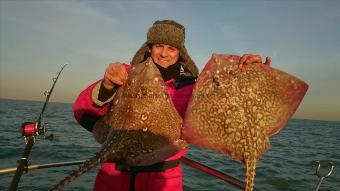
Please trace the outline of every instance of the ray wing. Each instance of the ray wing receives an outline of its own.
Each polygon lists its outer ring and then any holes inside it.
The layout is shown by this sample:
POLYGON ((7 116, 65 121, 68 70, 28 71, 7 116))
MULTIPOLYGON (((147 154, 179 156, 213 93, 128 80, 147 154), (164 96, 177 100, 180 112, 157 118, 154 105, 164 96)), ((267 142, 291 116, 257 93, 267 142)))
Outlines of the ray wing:
POLYGON ((78 177, 97 165, 107 160, 124 163, 131 166, 148 165, 162 161, 178 152, 182 148, 186 146, 186 142, 180 139, 180 132, 182 124, 182 119, 176 110, 172 102, 159 72, 150 58, 146 63, 138 64, 132 68, 128 81, 121 87, 116 92, 110 112, 97 122, 98 127, 109 127, 110 131, 102 148, 95 156, 88 159, 69 175, 52 188, 52 190, 60 190, 72 182, 78 177))
POLYGON ((184 141, 180 140, 181 129, 182 123, 182 119, 175 108, 165 86, 159 71, 150 58, 146 63, 138 64, 133 67, 128 82, 119 89, 114 99, 110 113, 103 119, 107 125, 111 127, 111 132, 106 140, 111 146, 114 141, 113 147, 108 150, 114 151, 110 160, 123 160, 130 165, 147 165, 162 161, 167 158, 178 152, 183 146, 184 141))
POLYGON ((264 151, 269 145, 269 136, 270 136, 280 131, 294 113, 306 92, 308 87, 305 83, 297 78, 286 73, 259 63, 240 67, 238 63, 240 58, 239 56, 231 55, 220 55, 214 54, 201 73, 197 81, 191 100, 189 104, 184 122, 183 137, 189 143, 202 147, 224 153, 246 165, 246 191, 253 191, 256 164, 256 160, 262 155, 264 151))
POLYGON ((245 66, 240 68, 238 64, 240 57, 233 55, 220 55, 214 54, 201 73, 197 81, 192 98, 189 104, 184 124, 183 136, 189 143, 193 144, 227 154, 236 159, 244 162, 244 154, 248 152, 250 148, 257 150, 255 154, 257 158, 261 155, 269 144, 267 136, 277 133, 287 122, 290 117, 294 113, 306 92, 308 86, 302 81, 295 77, 286 73, 262 64, 254 64, 245 66))

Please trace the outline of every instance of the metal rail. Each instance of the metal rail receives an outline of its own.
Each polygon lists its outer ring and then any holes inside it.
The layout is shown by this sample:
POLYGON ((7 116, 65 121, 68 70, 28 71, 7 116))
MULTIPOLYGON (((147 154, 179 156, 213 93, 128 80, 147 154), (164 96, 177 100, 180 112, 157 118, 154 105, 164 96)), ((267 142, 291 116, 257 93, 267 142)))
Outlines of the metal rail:
MULTIPOLYGON (((201 163, 185 157, 182 157, 181 160, 184 164, 202 171, 208 174, 224 181, 234 186, 244 190, 246 185, 245 182, 242 181, 235 178, 231 176, 216 170, 201 163)), ((260 190, 254 187, 254 191, 258 191, 260 190)))
MULTIPOLYGON (((205 165, 201 164, 201 163, 186 157, 181 157, 181 162, 186 165, 195 168, 224 181, 232 185, 241 189, 245 189, 245 182, 244 182, 224 173, 223 173, 205 165)), ((81 164, 85 162, 85 160, 79 160, 75 161, 59 162, 55 163, 37 164, 28 165, 23 170, 27 171, 26 172, 38 169, 66 166, 77 165, 81 164)), ((3 175, 15 172, 18 169, 13 167, 13 168, 0 169, 0 175, 3 175)), ((254 189, 255 191, 259 191, 259 189, 255 188, 254 189)))
MULTIPOLYGON (((32 164, 27 166, 24 170, 28 172, 33 170, 40 169, 56 167, 69 166, 73 165, 77 165, 81 164, 85 162, 85 160, 78 160, 76 161, 59 162, 55 163, 37 164, 32 164)), ((0 169, 0 175, 10 174, 11 173, 15 172, 17 168, 15 167, 10 168, 0 169)))

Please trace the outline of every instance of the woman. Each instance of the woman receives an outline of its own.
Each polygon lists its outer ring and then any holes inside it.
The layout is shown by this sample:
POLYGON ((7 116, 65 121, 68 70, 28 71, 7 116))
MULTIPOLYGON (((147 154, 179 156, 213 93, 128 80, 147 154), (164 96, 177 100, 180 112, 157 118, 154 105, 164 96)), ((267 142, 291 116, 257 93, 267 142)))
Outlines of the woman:
MULTIPOLYGON (((147 33, 147 40, 136 53, 131 62, 131 65, 143 62, 150 57, 159 69, 174 105, 181 117, 184 118, 188 102, 191 96, 195 81, 198 75, 198 70, 195 64, 190 57, 184 45, 185 39, 185 27, 175 21, 167 20, 156 21, 147 33)), ((112 190, 118 190, 122 191, 126 190, 147 191, 182 191, 182 169, 179 163, 179 159, 187 152, 184 148, 176 154, 162 162, 147 166, 126 168, 120 164, 109 162, 104 162, 97 176, 93 190, 99 191, 112 190), (132 173, 130 169, 134 169, 132 173)), ((125 83, 128 78, 128 72, 130 69, 130 65, 115 62, 108 66, 103 79, 91 85, 80 94, 74 105, 74 114, 77 121, 85 128, 93 133, 95 138, 99 143, 103 143, 104 135, 107 131, 100 126, 96 126, 95 123, 108 112, 112 99, 116 87, 125 83)), ((249 64, 257 62, 261 62, 261 57, 257 55, 246 54, 240 59, 240 64, 249 64)), ((267 58, 265 64, 269 64, 271 59, 267 58)))

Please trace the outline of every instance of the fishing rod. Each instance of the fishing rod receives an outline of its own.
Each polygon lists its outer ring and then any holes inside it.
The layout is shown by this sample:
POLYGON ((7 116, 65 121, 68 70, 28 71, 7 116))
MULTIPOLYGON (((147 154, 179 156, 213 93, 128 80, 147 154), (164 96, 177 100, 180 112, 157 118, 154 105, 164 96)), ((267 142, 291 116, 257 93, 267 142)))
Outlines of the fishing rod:
POLYGON ((57 77, 53 78, 53 82, 52 86, 48 92, 47 90, 44 94, 46 95, 46 99, 44 103, 43 107, 40 113, 37 121, 33 122, 24 122, 21 127, 22 131, 22 136, 24 137, 26 145, 24 151, 21 156, 21 157, 18 161, 18 165, 16 169, 16 172, 12 180, 9 190, 13 191, 17 190, 18 186, 18 184, 22 175, 23 171, 27 171, 28 167, 28 158, 30 154, 30 152, 35 142, 35 137, 39 135, 43 135, 45 137, 46 128, 45 128, 42 120, 44 112, 49 101, 51 95, 58 79, 61 73, 66 66, 68 64, 64 64, 61 68, 57 75, 57 77))

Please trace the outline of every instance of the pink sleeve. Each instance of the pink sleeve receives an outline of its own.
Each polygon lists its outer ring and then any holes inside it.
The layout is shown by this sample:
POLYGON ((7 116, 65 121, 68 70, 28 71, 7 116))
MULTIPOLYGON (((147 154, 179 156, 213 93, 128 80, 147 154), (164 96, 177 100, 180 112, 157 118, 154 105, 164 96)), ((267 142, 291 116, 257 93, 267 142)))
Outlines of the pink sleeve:
POLYGON ((91 95, 94 87, 97 83, 101 83, 100 82, 99 80, 91 85, 83 91, 80 94, 76 100, 73 106, 73 108, 74 116, 78 123, 88 130, 91 131, 95 122, 97 121, 109 111, 110 105, 111 104, 106 104, 101 107, 96 106, 92 100, 91 95))
MULTIPOLYGON (((92 97, 92 92, 94 88, 97 84, 101 82, 101 80, 99 80, 91 85, 82 92, 80 94, 76 100, 73 106, 73 108, 74 116, 78 123, 89 131, 92 131, 93 125, 109 111, 111 103, 104 104, 103 106, 98 106, 93 102, 92 97)), ((126 64, 124 64, 124 65, 128 72, 130 71, 131 67, 130 65, 126 64)))

